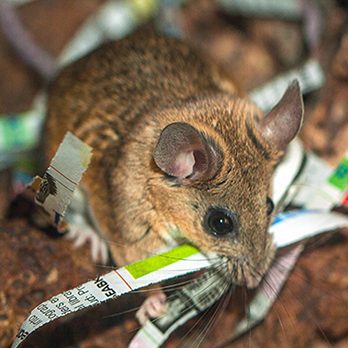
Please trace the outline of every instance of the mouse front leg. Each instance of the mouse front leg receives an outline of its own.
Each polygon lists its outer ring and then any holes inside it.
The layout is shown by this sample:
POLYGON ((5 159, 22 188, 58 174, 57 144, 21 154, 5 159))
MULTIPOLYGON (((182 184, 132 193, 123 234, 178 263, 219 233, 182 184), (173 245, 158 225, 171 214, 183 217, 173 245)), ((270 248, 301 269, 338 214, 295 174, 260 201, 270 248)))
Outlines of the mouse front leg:
POLYGON ((107 264, 109 257, 107 244, 102 238, 97 231, 90 226, 85 220, 83 216, 77 213, 74 217, 74 222, 69 224, 69 229, 66 235, 66 238, 72 240, 75 248, 78 248, 89 242, 90 245, 91 255, 93 263, 100 263, 104 265, 107 264))
POLYGON ((65 217, 69 224, 69 229, 65 237, 72 240, 75 248, 78 248, 87 243, 89 243, 91 252, 92 261, 95 263, 107 264, 109 257, 108 247, 106 242, 102 237, 98 230, 94 225, 87 206, 86 196, 81 189, 77 189, 74 193, 73 199, 66 212, 65 217))
POLYGON ((166 300, 166 296, 162 289, 159 289, 157 286, 155 291, 146 299, 136 313, 136 317, 140 324, 143 325, 151 318, 157 318, 165 314, 167 309, 166 300))

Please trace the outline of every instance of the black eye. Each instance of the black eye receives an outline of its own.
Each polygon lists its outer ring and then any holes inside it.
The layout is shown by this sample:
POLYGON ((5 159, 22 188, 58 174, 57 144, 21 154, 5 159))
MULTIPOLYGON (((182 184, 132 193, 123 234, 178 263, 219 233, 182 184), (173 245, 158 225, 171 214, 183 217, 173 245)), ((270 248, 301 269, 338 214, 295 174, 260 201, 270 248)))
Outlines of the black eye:
POLYGON ((238 228, 237 221, 235 214, 228 210, 223 208, 211 208, 207 211, 204 222, 205 228, 208 232, 208 233, 212 234, 217 237, 225 237, 229 235, 237 233, 238 228))
POLYGON ((274 205, 273 200, 269 197, 268 196, 266 200, 267 210, 267 215, 271 215, 274 209, 274 205))

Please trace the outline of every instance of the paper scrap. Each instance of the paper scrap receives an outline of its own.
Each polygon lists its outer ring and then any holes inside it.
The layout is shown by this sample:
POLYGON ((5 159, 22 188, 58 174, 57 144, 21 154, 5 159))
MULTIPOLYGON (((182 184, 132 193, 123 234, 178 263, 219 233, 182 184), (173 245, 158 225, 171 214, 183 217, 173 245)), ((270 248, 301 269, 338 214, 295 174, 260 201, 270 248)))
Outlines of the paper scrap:
POLYGON ((92 155, 92 148, 80 140, 69 131, 65 136, 48 168, 43 176, 39 190, 35 197, 36 203, 44 208, 44 209, 51 217, 53 224, 58 225, 63 217, 68 206, 73 198, 73 194, 87 168, 92 155))
POLYGON ((287 19, 293 20, 297 20, 302 17, 300 4, 299 1, 293 0, 249 0, 218 0, 220 7, 230 14, 248 16, 256 16, 258 17, 263 16, 287 19))
POLYGON ((260 87, 253 89, 249 95, 252 100, 263 110, 267 113, 279 101, 289 85, 294 79, 298 79, 302 94, 306 94, 320 88, 323 84, 324 80, 324 73, 318 61, 314 59, 310 59, 299 68, 291 70, 288 72, 274 78, 269 82, 260 87))
MULTIPOLYGON (((171 252, 175 254, 174 262, 168 265, 168 254, 152 256, 144 262, 144 271, 142 276, 134 277, 126 268, 132 269, 132 265, 114 270, 108 273, 71 290, 66 291, 53 297, 49 300, 42 303, 33 310, 22 325, 11 348, 16 348, 34 331, 51 321, 68 314, 88 307, 97 305, 103 302, 117 297, 153 283, 157 283, 162 281, 194 272, 208 267, 212 264, 208 259, 196 249, 190 246, 183 245, 176 248, 171 252), (149 260, 155 260, 155 264, 164 266, 154 270, 150 267, 147 271, 146 267, 149 265, 149 260), (181 259, 181 255, 186 255, 188 249, 192 255, 181 259)), ((139 268, 139 261, 136 267, 139 268)))

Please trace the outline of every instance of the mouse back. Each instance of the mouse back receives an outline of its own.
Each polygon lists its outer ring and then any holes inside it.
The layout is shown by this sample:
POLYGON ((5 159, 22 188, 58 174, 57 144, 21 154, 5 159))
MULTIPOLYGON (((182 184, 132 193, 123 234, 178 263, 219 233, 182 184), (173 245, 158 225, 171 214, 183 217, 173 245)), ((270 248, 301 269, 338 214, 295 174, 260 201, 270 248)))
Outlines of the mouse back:
POLYGON ((46 128, 50 150, 52 154, 68 129, 95 149, 92 161, 82 183, 87 194, 95 225, 109 240, 113 256, 120 265, 146 257, 161 249, 183 242, 193 243, 204 252, 217 255, 226 261, 234 271, 234 279, 255 284, 271 262, 273 251, 271 238, 266 231, 270 220, 269 203, 270 182, 274 166, 288 143, 297 134, 302 122, 302 101, 297 82, 290 86, 282 99, 266 117, 251 101, 239 94, 235 83, 227 79, 221 70, 188 45, 176 39, 163 37, 143 31, 118 42, 108 43, 65 69, 51 87, 46 128))

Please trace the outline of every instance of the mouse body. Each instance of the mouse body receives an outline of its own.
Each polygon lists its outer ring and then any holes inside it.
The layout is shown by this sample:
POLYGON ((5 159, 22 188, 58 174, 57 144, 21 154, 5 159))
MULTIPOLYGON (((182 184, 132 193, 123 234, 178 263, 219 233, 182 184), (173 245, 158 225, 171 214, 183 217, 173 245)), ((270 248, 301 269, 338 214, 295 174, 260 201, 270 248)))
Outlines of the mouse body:
POLYGON ((107 240, 113 257, 120 266, 149 256, 158 251, 182 242, 192 243, 205 253, 218 256, 225 261, 231 273, 231 280, 252 287, 257 285, 271 262, 274 252, 271 237, 267 231, 270 220, 270 184, 274 167, 290 141, 294 138, 301 126, 303 114, 303 105, 298 83, 293 82, 278 103, 266 117, 250 100, 239 92, 237 83, 227 79, 220 69, 187 44, 177 39, 164 37, 144 30, 119 41, 106 43, 95 51, 64 69, 50 87, 45 135, 49 156, 53 156, 66 131, 70 131, 93 148, 93 156, 90 166, 84 176, 81 185, 87 197, 94 225, 107 240))

